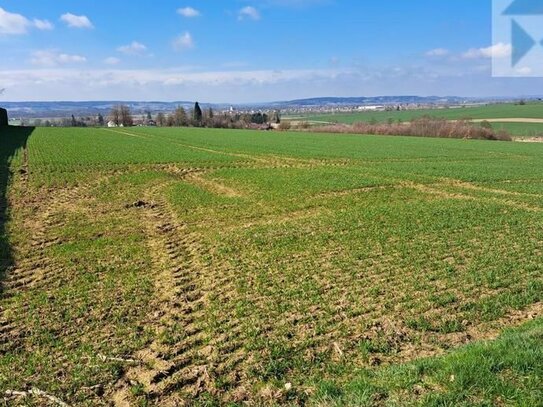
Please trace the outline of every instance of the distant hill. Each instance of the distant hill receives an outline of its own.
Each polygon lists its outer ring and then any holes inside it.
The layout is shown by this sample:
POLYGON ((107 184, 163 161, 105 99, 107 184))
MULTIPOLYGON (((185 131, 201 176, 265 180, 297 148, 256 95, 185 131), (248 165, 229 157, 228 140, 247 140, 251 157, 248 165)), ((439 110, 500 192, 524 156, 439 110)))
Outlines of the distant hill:
MULTIPOLYGON (((400 105, 413 104, 430 106, 431 105, 454 105, 511 101, 519 98, 470 98, 454 96, 431 96, 427 97, 419 96, 378 96, 374 97, 322 97, 265 103, 243 104, 219 104, 201 103, 202 108, 226 109, 232 106, 240 110, 315 108, 325 108, 347 106, 393 105, 400 105)), ((93 101, 71 102, 66 101, 40 102, 0 102, 0 107, 7 108, 10 118, 55 118, 68 117, 73 114, 77 117, 83 117, 101 114, 107 116, 113 106, 121 103, 129 106, 134 114, 143 114, 149 110, 152 114, 174 111, 177 106, 182 106, 188 109, 194 107, 194 101, 178 101, 172 102, 148 101, 93 101)))
POLYGON ((446 97, 434 96, 425 97, 419 96, 378 96, 374 97, 322 97, 279 102, 273 103, 285 106, 303 106, 307 107, 318 106, 331 106, 370 105, 413 104, 434 105, 443 104, 458 104, 484 102, 488 102, 489 98, 470 98, 454 96, 444 96, 446 97))
POLYGON ((11 118, 16 117, 26 118, 47 117, 65 117, 73 114, 77 117, 84 116, 89 116, 101 114, 108 115, 114 105, 124 104, 129 106, 133 113, 138 114, 142 114, 149 110, 153 113, 161 111, 172 111, 178 106, 182 106, 186 108, 193 107, 195 102, 184 101, 172 102, 158 102, 154 101, 148 102, 122 101, 87 101, 79 102, 56 101, 52 102, 0 102, 0 106, 7 109, 11 118))

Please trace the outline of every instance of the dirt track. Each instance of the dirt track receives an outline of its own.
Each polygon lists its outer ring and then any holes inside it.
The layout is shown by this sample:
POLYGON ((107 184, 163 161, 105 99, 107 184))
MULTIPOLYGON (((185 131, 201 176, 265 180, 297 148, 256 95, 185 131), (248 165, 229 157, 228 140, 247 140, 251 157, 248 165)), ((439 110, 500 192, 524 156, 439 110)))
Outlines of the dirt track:
POLYGON ((490 118, 491 119, 481 119, 471 120, 474 122, 481 122, 486 121, 496 123, 539 123, 543 124, 543 119, 529 118, 498 118, 494 119, 490 118))
POLYGON ((537 137, 533 137, 531 138, 518 138, 513 141, 519 142, 530 143, 543 143, 543 138, 537 137))

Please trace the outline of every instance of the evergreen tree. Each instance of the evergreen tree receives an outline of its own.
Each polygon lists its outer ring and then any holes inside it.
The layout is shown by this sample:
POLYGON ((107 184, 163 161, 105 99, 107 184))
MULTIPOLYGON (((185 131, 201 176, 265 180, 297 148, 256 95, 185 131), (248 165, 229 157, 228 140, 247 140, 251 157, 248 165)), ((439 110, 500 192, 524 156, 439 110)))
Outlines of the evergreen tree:
POLYGON ((198 102, 195 103, 193 119, 196 124, 200 124, 202 120, 202 115, 203 117, 202 111, 198 102))
POLYGON ((100 126, 104 126, 104 119, 103 117, 99 112, 98 117, 98 125, 100 126))
POLYGON ((71 117, 71 125, 72 127, 76 127, 77 126, 77 122, 73 114, 71 117))

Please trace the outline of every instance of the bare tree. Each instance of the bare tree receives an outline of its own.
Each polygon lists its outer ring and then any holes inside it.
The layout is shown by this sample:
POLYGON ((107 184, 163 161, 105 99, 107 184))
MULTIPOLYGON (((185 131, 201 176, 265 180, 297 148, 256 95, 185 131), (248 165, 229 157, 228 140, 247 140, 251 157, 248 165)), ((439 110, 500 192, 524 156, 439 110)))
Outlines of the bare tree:
POLYGON ((117 126, 118 126, 122 123, 121 120, 120 106, 114 106, 111 111, 110 114, 109 119, 117 126))
POLYGON ((120 116, 121 122, 124 127, 128 127, 133 126, 133 118, 130 110, 128 106, 124 105, 120 105, 120 116))
POLYGON ((156 117, 157 125, 161 127, 163 127, 166 123, 166 118, 164 114, 165 113, 159 112, 156 117))
POLYGON ((279 110, 274 110, 269 117, 270 117, 270 122, 275 124, 279 124, 281 123, 280 112, 279 110))
POLYGON ((110 120, 114 122, 116 126, 121 126, 128 127, 133 125, 133 118, 130 110, 128 106, 124 105, 118 105, 113 107, 110 113, 110 120))
POLYGON ((167 117, 166 121, 166 125, 169 127, 173 127, 175 124, 175 117, 171 112, 167 117))
POLYGON ((179 106, 175 111, 174 114, 174 118, 175 126, 181 127, 182 126, 186 126, 188 123, 187 113, 183 107, 179 106))

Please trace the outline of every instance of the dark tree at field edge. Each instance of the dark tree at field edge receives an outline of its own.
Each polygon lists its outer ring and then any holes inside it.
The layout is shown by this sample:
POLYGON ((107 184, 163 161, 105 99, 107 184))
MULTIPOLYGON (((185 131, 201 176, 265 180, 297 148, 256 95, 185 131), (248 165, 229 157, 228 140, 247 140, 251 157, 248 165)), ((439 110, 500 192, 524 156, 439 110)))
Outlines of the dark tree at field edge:
POLYGON ((193 118, 196 123, 199 124, 201 123, 203 114, 202 115, 202 111, 198 102, 195 103, 194 112, 194 116, 193 118))
POLYGON ((0 126, 8 126, 9 123, 8 118, 7 110, 2 108, 0 108, 0 126))

